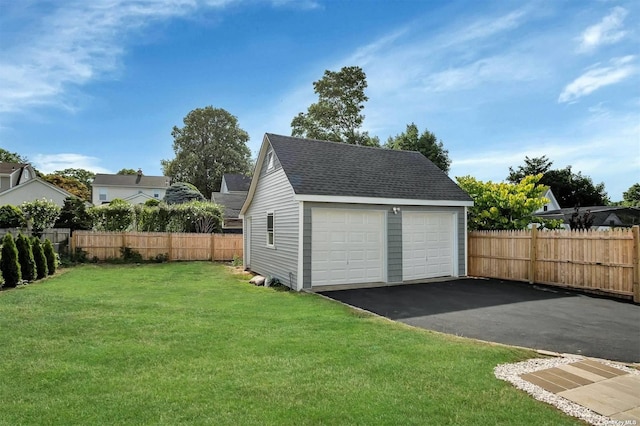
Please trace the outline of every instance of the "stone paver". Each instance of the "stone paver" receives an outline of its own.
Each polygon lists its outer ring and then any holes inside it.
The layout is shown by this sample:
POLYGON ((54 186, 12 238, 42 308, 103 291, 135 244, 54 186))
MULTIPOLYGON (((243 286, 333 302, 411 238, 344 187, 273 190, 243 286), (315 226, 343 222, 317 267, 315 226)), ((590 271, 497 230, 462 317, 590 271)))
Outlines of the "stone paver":
POLYGON ((597 413, 615 420, 634 422, 628 424, 640 424, 640 375, 630 374, 620 369, 592 360, 582 360, 578 362, 521 375, 521 378, 546 390, 585 407, 597 413))

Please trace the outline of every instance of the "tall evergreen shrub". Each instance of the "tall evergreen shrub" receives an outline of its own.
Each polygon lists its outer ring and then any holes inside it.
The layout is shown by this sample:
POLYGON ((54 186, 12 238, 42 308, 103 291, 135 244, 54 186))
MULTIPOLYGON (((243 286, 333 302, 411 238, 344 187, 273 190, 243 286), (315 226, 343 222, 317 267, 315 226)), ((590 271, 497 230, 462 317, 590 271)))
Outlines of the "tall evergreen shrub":
POLYGON ((18 262, 18 253, 12 234, 7 233, 2 240, 2 246, 0 260, 0 268, 6 287, 16 287, 21 280, 21 275, 20 266, 18 262))
POLYGON ((57 260, 55 251, 51 242, 49 239, 46 239, 44 245, 44 252, 47 262, 47 266, 48 274, 52 276, 55 272, 57 267, 57 260))
POLYGON ((22 279, 28 281, 33 281, 36 276, 36 267, 31 245, 29 238, 24 235, 19 234, 15 241, 18 254, 18 260, 21 271, 22 279))
POLYGON ((48 274, 48 270, 47 259, 45 255, 44 250, 39 238, 33 236, 32 242, 33 256, 35 260, 36 268, 36 278, 39 279, 45 278, 48 274))

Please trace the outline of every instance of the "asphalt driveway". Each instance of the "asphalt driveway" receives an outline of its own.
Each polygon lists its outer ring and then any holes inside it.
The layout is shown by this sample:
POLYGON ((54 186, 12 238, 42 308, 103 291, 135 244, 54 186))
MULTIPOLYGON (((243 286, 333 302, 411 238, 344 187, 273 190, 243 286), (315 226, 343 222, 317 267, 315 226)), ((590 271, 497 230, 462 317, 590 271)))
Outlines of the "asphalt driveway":
POLYGON ((556 288, 509 281, 467 278, 443 282, 321 292, 325 296, 413 326, 476 339, 564 353, 569 353, 626 362, 640 362, 640 306, 629 303, 556 288))

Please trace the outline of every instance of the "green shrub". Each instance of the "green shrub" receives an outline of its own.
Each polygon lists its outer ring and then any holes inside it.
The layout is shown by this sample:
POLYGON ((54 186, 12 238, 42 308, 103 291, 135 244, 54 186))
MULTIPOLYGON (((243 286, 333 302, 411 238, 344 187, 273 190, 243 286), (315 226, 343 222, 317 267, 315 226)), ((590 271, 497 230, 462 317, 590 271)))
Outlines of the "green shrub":
POLYGON ((152 257, 149 259, 157 263, 164 263, 169 261, 169 257, 168 253, 162 253, 155 256, 156 257, 152 257))
POLYGON ((72 233, 76 230, 90 230, 93 226, 93 221, 91 216, 88 212, 85 203, 85 201, 76 197, 67 197, 65 201, 55 225, 56 228, 69 228, 72 233))
POLYGON ((55 273, 57 266, 57 261, 56 254, 54 250, 53 245, 49 239, 46 239, 44 243, 44 252, 47 262, 47 270, 49 275, 53 275, 55 273))
POLYGON ((36 276, 36 266, 33 254, 30 239, 24 235, 19 234, 15 242, 18 253, 18 260, 20 267, 22 279, 29 282, 33 281, 36 276))
POLYGON ((120 199, 115 199, 107 205, 90 207, 89 212, 93 220, 93 227, 97 230, 121 232, 129 230, 132 226, 134 222, 134 209, 132 205, 125 201, 120 199))
POLYGON ((150 199, 146 201, 145 200, 144 206, 149 207, 154 207, 159 205, 160 203, 161 202, 157 199, 150 199))
POLYGON ((141 263, 143 260, 142 255, 137 251, 129 247, 124 246, 120 248, 121 257, 123 262, 128 263, 141 263))
POLYGON ((36 278, 39 279, 45 278, 48 274, 48 270, 47 259, 45 255, 43 247, 39 238, 33 236, 32 243, 32 249, 36 267, 36 278))
POLYGON ((26 219, 32 225, 32 234, 38 236, 42 235, 42 231, 54 225, 60 213, 61 208, 51 200, 42 199, 29 202, 23 202, 20 207, 24 214, 26 219))
POLYGON ((166 191, 163 201, 168 204, 179 204, 191 201, 203 201, 206 199, 195 186, 189 183, 182 182, 178 182, 169 186, 166 191))
POLYGON ((2 241, 2 247, 0 259, 0 268, 4 281, 6 287, 16 287, 20 282, 22 278, 21 275, 20 266, 18 262, 18 252, 12 235, 7 232, 2 241))
POLYGON ((20 228, 25 226, 26 224, 25 218, 23 212, 18 207, 11 205, 5 205, 0 207, 0 228, 20 228))

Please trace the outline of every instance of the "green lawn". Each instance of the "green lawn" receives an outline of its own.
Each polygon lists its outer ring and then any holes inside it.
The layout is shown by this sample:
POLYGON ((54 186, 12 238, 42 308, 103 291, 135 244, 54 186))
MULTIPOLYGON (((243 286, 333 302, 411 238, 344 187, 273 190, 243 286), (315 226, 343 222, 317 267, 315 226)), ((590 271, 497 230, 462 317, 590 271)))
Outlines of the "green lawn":
POLYGON ((490 345, 424 331, 363 314, 318 296, 251 286, 242 277, 232 275, 225 266, 209 263, 177 263, 139 266, 82 266, 37 284, 0 293, 0 425, 201 424, 229 425, 264 424, 386 424, 390 425, 461 424, 516 424, 555 425, 580 423, 494 378, 493 369, 497 364, 519 361, 536 355, 528 351, 490 345))

